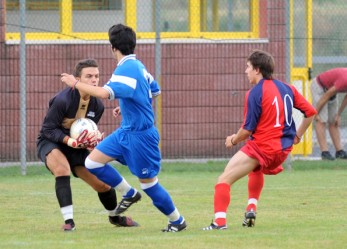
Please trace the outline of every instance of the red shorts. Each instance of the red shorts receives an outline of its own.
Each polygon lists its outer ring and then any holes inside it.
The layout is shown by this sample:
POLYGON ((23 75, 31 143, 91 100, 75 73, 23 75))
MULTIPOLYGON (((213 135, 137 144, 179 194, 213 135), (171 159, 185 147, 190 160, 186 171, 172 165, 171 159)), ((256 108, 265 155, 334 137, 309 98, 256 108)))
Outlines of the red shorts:
POLYGON ((278 153, 274 154, 266 154, 261 151, 261 150, 254 141, 250 140, 241 148, 241 151, 248 155, 248 156, 257 160, 258 160, 260 166, 255 169, 254 171, 261 170, 264 174, 271 175, 275 175, 283 171, 282 163, 285 161, 292 149, 292 147, 286 149, 278 153))

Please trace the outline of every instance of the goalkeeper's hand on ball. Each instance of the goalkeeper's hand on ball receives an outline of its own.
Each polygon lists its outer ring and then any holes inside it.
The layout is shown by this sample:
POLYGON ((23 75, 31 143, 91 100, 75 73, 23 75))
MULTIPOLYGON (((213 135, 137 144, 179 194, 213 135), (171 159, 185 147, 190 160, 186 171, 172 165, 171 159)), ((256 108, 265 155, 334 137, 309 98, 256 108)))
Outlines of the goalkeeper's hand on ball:
POLYGON ((88 147, 88 142, 87 138, 88 134, 88 130, 86 129, 87 130, 83 130, 80 135, 76 139, 69 137, 67 141, 67 145, 73 148, 82 149, 84 149, 88 147))
POLYGON ((93 131, 89 132, 87 136, 86 135, 87 145, 88 143, 87 148, 89 150, 93 150, 104 138, 104 133, 102 133, 98 130, 93 131))

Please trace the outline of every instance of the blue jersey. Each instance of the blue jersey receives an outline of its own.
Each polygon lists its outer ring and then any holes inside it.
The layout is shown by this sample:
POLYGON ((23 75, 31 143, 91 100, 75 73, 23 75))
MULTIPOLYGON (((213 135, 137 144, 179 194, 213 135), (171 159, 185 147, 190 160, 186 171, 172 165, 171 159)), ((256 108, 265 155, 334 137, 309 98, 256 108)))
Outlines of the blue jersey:
POLYGON ((119 99, 119 103, 122 115, 121 128, 125 130, 140 131, 151 128, 154 124, 154 115, 152 107, 152 96, 160 95, 160 89, 158 83, 153 79, 152 75, 148 73, 144 65, 138 60, 134 54, 125 56, 118 64, 111 78, 104 87, 110 94, 109 99, 119 99))
POLYGON ((160 163, 161 157, 159 149, 159 134, 154 124, 154 115, 152 107, 152 96, 160 95, 160 89, 158 84, 148 72, 143 64, 133 54, 124 57, 119 62, 111 78, 104 87, 109 93, 109 99, 119 99, 119 103, 121 111, 122 117, 121 127, 104 139, 97 147, 97 149, 110 157, 114 158, 121 163, 128 166, 132 173, 141 179, 152 178, 156 176, 160 169, 160 163))

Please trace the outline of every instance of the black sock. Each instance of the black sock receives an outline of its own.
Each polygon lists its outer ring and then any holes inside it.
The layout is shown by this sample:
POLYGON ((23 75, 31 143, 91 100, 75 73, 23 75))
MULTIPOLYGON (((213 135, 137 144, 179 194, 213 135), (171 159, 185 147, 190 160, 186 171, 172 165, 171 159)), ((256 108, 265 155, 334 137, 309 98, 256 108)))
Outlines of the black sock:
POLYGON ((61 208, 64 207, 72 205, 72 195, 70 183, 70 176, 58 176, 60 177, 56 177, 55 190, 56 188, 56 194, 59 204, 61 208))
POLYGON ((98 194, 99 198, 105 209, 111 211, 115 209, 117 204, 117 199, 115 190, 112 187, 109 191, 103 192, 98 192, 98 194))

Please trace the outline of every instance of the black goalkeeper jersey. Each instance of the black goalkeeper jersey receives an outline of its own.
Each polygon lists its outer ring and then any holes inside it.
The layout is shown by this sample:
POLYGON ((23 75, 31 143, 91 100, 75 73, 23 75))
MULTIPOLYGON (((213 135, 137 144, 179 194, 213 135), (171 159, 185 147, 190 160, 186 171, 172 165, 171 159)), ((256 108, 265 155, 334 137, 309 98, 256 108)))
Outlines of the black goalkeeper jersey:
POLYGON ((38 140, 47 139, 53 142, 58 142, 63 143, 63 140, 66 135, 69 135, 71 125, 76 119, 81 118, 88 118, 93 120, 97 125, 104 111, 104 106, 101 100, 97 98, 90 96, 90 99, 86 101, 82 99, 80 95, 78 90, 73 90, 69 87, 59 92, 49 101, 49 105, 48 110, 43 122, 40 132, 38 136, 38 140))

